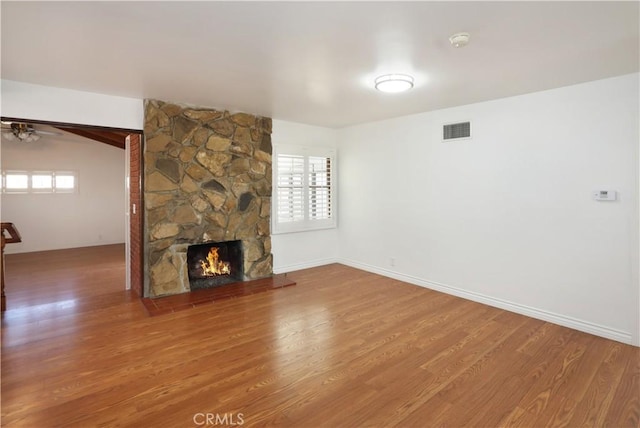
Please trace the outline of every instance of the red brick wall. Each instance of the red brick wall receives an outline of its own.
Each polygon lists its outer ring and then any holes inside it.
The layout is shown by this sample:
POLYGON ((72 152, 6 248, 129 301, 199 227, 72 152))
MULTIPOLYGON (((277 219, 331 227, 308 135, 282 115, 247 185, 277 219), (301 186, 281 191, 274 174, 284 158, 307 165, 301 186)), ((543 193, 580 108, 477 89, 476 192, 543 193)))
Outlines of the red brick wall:
POLYGON ((136 134, 129 135, 130 142, 130 216, 131 274, 131 288, 138 296, 143 297, 142 246, 143 209, 142 202, 141 184, 142 174, 141 165, 142 163, 141 136, 136 134), (135 214, 133 207, 135 203, 135 214))

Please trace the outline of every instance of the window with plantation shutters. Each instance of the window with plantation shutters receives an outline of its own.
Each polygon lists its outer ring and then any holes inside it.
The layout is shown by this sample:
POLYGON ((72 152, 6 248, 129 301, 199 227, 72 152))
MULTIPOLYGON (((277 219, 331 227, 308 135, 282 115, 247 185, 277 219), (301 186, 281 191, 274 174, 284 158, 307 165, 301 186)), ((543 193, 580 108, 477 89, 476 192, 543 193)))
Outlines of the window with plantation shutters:
POLYGON ((282 154, 277 157, 277 169, 278 173, 277 178, 277 222, 284 223, 296 222, 304 220, 304 164, 305 160, 303 156, 287 155, 282 154))
POLYGON ((274 151, 274 196, 273 200, 274 212, 272 216, 273 222, 273 233, 282 233, 336 227, 335 213, 334 184, 332 176, 335 172, 335 151, 331 149, 324 149, 289 146, 275 146, 274 151))
POLYGON ((308 199, 309 203, 308 207, 309 217, 310 220, 323 220, 330 219, 332 214, 331 209, 331 157, 323 157, 309 156, 308 161, 309 168, 308 173, 309 180, 308 185, 309 196, 308 199))

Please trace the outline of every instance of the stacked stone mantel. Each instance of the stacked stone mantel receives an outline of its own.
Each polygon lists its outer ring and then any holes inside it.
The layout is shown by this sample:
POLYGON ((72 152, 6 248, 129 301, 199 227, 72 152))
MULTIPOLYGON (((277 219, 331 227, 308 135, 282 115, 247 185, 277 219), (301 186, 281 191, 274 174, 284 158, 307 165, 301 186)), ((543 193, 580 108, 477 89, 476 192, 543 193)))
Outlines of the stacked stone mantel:
POLYGON ((244 113, 232 113, 153 100, 145 100, 144 198, 145 202, 145 296, 151 297, 188 292, 189 288, 186 263, 186 249, 189 245, 210 242, 241 240, 244 248, 244 264, 245 280, 270 276, 272 272, 270 225, 272 174, 271 119, 244 113))

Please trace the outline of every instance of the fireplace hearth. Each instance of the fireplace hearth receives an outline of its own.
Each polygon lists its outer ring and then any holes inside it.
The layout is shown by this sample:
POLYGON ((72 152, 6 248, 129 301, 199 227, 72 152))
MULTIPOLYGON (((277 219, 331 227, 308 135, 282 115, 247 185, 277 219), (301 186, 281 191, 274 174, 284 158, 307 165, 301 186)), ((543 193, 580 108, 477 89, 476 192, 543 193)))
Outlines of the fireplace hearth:
POLYGON ((243 264, 243 254, 242 243, 239 239, 235 241, 215 242, 194 245, 188 246, 187 251, 188 277, 191 290, 210 288, 244 280, 243 264))

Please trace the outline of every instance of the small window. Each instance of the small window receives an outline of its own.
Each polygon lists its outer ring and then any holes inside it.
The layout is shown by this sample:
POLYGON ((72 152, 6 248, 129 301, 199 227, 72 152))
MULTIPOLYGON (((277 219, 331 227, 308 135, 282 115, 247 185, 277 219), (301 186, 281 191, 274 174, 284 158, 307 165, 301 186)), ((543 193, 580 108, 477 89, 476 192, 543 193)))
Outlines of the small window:
POLYGON ((292 146, 276 146, 274 160, 274 212, 272 217, 273 227, 273 233, 283 233, 336 227, 335 188, 332 178, 335 173, 335 150, 331 149, 297 147, 292 146))
POLYGON ((76 191, 77 187, 77 180, 75 172, 45 172, 39 171, 35 172, 17 171, 4 171, 2 174, 3 178, 2 183, 2 191, 5 193, 72 193, 76 191))
POLYGON ((4 175, 3 185, 4 183, 4 190, 8 192, 27 192, 29 188, 29 177, 28 173, 24 172, 6 172, 4 175))
POLYGON ((53 177, 52 173, 33 173, 31 176, 31 185, 32 189, 36 192, 52 192, 53 188, 53 177))
POLYGON ((76 185, 76 179, 75 174, 67 172, 59 172, 55 174, 55 191, 59 193, 66 193, 75 191, 76 185))

